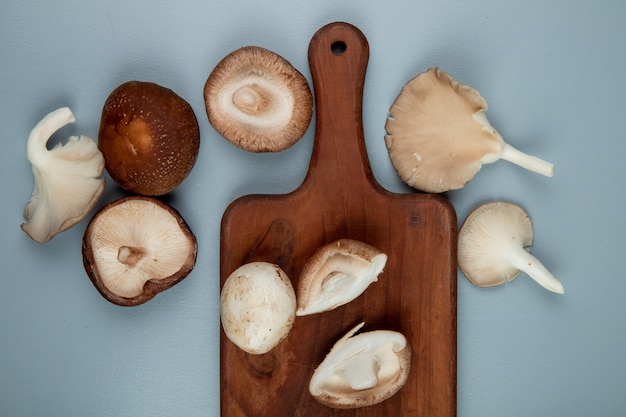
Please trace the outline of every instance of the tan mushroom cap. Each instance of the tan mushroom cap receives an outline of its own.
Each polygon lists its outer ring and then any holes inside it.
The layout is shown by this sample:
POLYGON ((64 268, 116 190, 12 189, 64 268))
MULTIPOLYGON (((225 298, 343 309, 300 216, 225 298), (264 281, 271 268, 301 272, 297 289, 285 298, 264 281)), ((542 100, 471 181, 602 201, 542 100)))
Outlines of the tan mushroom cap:
POLYGON ((547 176, 553 176, 553 165, 532 156, 524 154, 507 144, 486 118, 487 103, 479 92, 452 79, 450 75, 438 68, 430 68, 409 81, 403 88, 391 107, 385 128, 387 132, 385 139, 391 161, 400 178, 413 188, 428 192, 442 192, 462 187, 473 178, 485 163, 491 163, 501 158, 547 176))
POLYGON ((500 285, 512 280, 518 276, 520 271, 524 271, 539 284, 550 291, 561 294, 564 292, 563 286, 543 265, 540 261, 530 254, 534 236, 532 222, 527 212, 515 204, 503 202, 492 202, 481 205, 471 212, 464 222, 459 232, 458 241, 458 265, 463 274, 475 285, 482 287, 488 287, 500 285))
POLYGON ((158 293, 167 289, 179 282, 191 272, 195 265, 197 250, 197 242, 190 229, 178 212, 172 207, 154 198, 138 196, 130 196, 115 201, 103 207, 90 221, 83 238, 83 257, 84 265, 89 277, 102 295, 111 302, 120 305, 129 306, 141 304, 152 298, 158 293))
POLYGON ((335 344, 315 371, 309 383, 309 392, 318 402, 332 408, 349 409, 365 407, 380 403, 394 395, 406 384, 411 369, 411 349, 404 336, 398 332, 387 330, 376 330, 355 335, 355 333, 363 327, 364 323, 360 323, 339 340, 335 344))
POLYGON ((379 274, 383 271, 388 256, 369 244, 354 239, 341 239, 321 247, 312 255, 302 269, 297 286, 297 296, 298 308, 296 314, 302 316, 330 310, 354 300, 365 291, 370 284, 377 281, 379 274))
POLYGON ((287 60, 272 51, 256 46, 246 46, 234 51, 222 59, 210 74, 205 84, 204 95, 208 119, 213 127, 225 138, 242 149, 252 152, 277 152, 287 149, 297 142, 305 133, 311 121, 313 108, 313 98, 308 82, 287 60))

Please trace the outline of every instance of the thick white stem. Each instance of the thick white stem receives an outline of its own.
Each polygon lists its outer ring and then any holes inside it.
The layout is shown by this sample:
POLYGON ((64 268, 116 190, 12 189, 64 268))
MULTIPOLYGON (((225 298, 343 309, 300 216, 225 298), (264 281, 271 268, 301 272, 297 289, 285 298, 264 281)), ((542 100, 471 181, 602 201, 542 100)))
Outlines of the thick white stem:
POLYGON ((521 167, 540 174, 550 177, 554 176, 554 165, 536 157, 523 153, 505 142, 503 151, 500 157, 521 167))
POLYGON ((541 286, 550 291, 560 294, 564 294, 564 288, 560 281, 555 278, 545 267, 541 262, 521 247, 509 252, 509 260, 513 266, 529 275, 533 279, 541 286))

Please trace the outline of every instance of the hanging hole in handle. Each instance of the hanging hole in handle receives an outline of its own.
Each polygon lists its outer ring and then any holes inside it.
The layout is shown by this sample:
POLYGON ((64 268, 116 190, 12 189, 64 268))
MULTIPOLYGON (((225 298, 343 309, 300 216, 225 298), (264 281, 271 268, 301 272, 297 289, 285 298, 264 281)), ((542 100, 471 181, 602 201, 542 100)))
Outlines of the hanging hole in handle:
POLYGON ((347 47, 346 43, 342 41, 336 41, 331 44, 331 50, 333 54, 339 56, 343 54, 346 51, 347 47))

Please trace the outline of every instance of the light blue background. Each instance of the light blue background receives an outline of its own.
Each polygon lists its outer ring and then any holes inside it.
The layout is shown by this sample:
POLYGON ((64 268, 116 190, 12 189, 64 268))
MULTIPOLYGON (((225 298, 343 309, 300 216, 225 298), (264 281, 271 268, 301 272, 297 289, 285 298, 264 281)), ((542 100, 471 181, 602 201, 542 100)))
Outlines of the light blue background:
MULTIPOLYGON (((487 290, 472 286, 461 274, 458 283, 458 415, 463 417, 592 416, 622 416, 626 414, 626 302, 625 258, 626 152, 626 3, 622 1, 376 1, 164 1, 4 0, 0 6, 1 233, 0 269, 0 416, 217 416, 219 412, 219 222, 225 207, 237 197, 248 193, 285 193, 298 187, 306 172, 314 135, 313 127, 293 148, 278 154, 252 155, 226 142, 208 125, 201 91, 208 74, 223 56, 244 45, 257 44, 283 55, 310 80, 306 51, 311 37, 324 24, 342 19, 359 27, 369 40, 371 52, 364 97, 364 124, 367 147, 375 176, 386 189, 401 193, 412 192, 399 181, 388 159, 383 138, 387 110, 406 81, 431 66, 440 66, 461 82, 479 90, 489 103, 488 119, 512 146, 555 163, 556 175, 550 179, 523 170, 503 160, 484 167, 464 189, 448 193, 461 222, 476 205, 497 199, 516 203, 527 209, 535 224, 534 254, 565 284, 564 297, 547 292, 523 275, 509 285, 487 290), (198 238, 199 252, 196 269, 183 282, 138 308, 120 308, 105 301, 90 283, 81 264, 81 241, 87 219, 43 246, 32 241, 18 228, 34 183, 24 149, 29 131, 48 111, 70 105, 78 121, 60 132, 59 139, 78 133, 96 138, 102 103, 113 88, 130 79, 153 81, 173 89, 191 103, 200 121, 202 143, 198 162, 189 178, 173 193, 172 204, 179 209, 198 238)), ((111 180, 99 206, 122 195, 111 180)))

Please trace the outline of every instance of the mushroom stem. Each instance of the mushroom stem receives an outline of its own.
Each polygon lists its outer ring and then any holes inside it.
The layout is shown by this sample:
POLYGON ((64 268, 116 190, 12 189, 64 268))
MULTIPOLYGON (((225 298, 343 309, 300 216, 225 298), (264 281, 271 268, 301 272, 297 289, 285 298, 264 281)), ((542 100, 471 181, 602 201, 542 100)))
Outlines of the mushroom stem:
POLYGON ((502 151, 501 158, 533 172, 541 174, 548 177, 552 177, 554 174, 554 166, 553 164, 536 157, 524 153, 506 143, 505 143, 502 151))
POLYGON ((527 274, 541 286, 550 291, 560 294, 564 294, 564 288, 560 281, 553 276, 539 260, 521 247, 516 247, 507 253, 511 265, 527 274))
POLYGON ((145 248, 141 247, 125 246, 121 246, 118 251, 118 261, 132 268, 133 268, 143 259, 147 252, 145 248))

